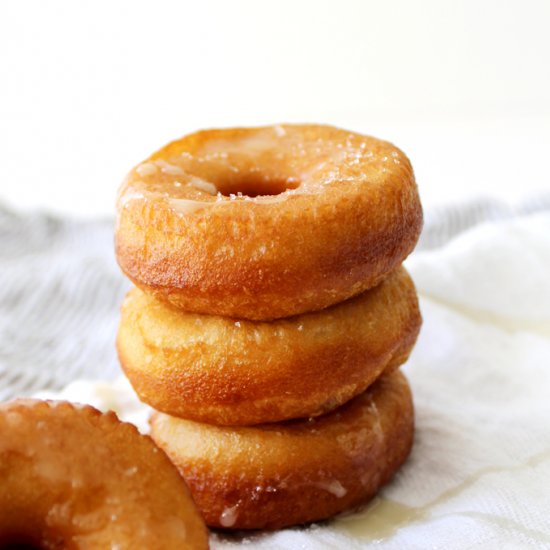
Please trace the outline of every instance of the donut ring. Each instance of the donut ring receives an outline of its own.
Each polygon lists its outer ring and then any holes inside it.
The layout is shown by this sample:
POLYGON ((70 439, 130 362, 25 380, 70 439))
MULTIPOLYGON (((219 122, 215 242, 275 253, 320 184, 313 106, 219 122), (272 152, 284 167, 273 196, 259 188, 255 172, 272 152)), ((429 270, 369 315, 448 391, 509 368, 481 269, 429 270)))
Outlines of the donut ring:
POLYGON ((117 345, 121 365, 141 400, 167 414, 209 423, 227 425, 248 425, 318 415, 333 409, 365 390, 383 371, 396 368, 406 360, 418 335, 421 321, 414 284, 404 268, 398 268, 376 287, 352 299, 319 312, 271 322, 236 321, 227 318, 186 313, 167 306, 137 289, 130 291, 123 305, 117 345))
POLYGON ((139 548, 158 550, 165 548, 208 549, 207 530, 190 496, 184 481, 165 455, 153 443, 149 437, 140 435, 134 426, 120 422, 114 413, 103 414, 89 406, 77 408, 68 402, 49 402, 27 399, 0 405, 0 545, 29 545, 48 549, 139 548))
POLYGON ((250 427, 229 428, 213 426, 154 413, 151 420, 152 437, 180 469, 207 524, 213 527, 240 529, 272 529, 324 519, 360 504, 373 496, 392 476, 409 454, 413 437, 413 405, 409 387, 405 377, 398 371, 382 377, 364 393, 330 414, 314 419, 250 427))
POLYGON ((254 320, 270 320, 323 309, 375 286, 413 250, 422 226, 422 211, 411 165, 401 150, 386 142, 329 126, 307 125, 288 125, 269 127, 201 131, 169 144, 132 170, 119 191, 116 242, 117 259, 124 273, 138 286, 186 311, 254 320))

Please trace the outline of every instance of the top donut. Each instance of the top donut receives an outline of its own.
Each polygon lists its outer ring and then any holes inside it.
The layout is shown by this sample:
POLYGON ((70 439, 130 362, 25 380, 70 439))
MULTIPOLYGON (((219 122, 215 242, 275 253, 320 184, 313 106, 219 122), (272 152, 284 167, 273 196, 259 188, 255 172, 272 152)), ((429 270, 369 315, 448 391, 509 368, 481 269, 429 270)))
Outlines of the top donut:
POLYGON ((185 311, 257 320, 269 320, 322 309, 375 286, 386 274, 399 265, 414 248, 422 226, 422 211, 412 168, 405 154, 388 142, 333 127, 317 125, 281 125, 269 127, 203 130, 168 144, 132 170, 120 188, 117 207, 116 255, 123 272, 139 287, 185 311))

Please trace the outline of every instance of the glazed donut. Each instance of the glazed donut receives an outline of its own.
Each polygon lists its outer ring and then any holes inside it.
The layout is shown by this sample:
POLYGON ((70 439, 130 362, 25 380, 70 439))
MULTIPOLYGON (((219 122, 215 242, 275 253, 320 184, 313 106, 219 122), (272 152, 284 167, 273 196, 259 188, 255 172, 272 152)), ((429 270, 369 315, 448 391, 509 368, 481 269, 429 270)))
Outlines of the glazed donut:
POLYGON ((144 548, 158 550, 167 548, 208 549, 207 530, 190 496, 184 481, 165 455, 148 437, 140 435, 134 426, 119 421, 114 413, 103 414, 89 406, 78 407, 66 402, 49 402, 34 400, 17 400, 0 406, 0 547, 26 547, 54 549, 144 548))
POLYGON ((121 365, 141 400, 160 411, 176 416, 221 425, 248 425, 318 415, 333 409, 365 390, 383 371, 394 369, 406 360, 415 342, 421 322, 414 285, 404 268, 397 268, 380 285, 347 301, 318 312, 270 322, 236 321, 222 317, 186 313, 166 305, 136 288, 130 291, 123 305, 117 345, 121 365))
POLYGON ((396 268, 413 249, 422 227, 422 211, 411 165, 401 150, 386 142, 329 126, 309 125, 287 125, 281 126, 200 131, 169 144, 132 170, 119 191, 116 239, 116 255, 123 272, 138 286, 186 311, 254 320, 270 320, 322 309, 374 287, 387 273, 396 268))
POLYGON ((374 495, 392 476, 409 454, 413 437, 413 410, 410 390, 405 377, 398 371, 382 377, 364 393, 330 414, 314 419, 249 427, 229 428, 207 425, 154 412, 151 421, 152 437, 180 469, 207 524, 213 527, 240 529, 272 529, 324 519, 360 504, 374 495))

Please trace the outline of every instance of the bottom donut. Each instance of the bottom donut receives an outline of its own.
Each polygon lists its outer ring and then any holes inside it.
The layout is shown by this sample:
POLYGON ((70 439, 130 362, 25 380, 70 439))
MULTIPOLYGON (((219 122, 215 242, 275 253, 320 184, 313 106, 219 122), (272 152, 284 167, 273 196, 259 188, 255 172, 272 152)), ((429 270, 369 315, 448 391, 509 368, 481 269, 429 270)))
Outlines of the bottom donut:
POLYGON ((156 443, 164 450, 182 473, 207 524, 212 527, 238 529, 273 529, 325 519, 359 505, 375 495, 379 488, 387 482, 408 456, 413 441, 414 419, 412 399, 408 383, 404 375, 397 371, 383 376, 365 392, 333 412, 320 417, 249 427, 227 427, 208 425, 155 412, 151 419, 151 434, 156 443))

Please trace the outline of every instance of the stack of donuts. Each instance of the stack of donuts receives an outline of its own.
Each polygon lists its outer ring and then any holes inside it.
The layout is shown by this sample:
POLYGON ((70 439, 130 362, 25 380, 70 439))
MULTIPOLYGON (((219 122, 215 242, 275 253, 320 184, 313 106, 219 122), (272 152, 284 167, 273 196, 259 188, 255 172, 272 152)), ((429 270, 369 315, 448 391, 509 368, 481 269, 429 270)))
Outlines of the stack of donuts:
POLYGON ((208 526, 239 529, 271 529, 323 519, 365 502, 389 479, 408 456, 413 439, 413 409, 409 385, 397 368, 406 361, 416 340, 421 321, 415 288, 401 263, 416 245, 422 223, 422 211, 411 166, 404 153, 389 143, 333 127, 313 125, 286 125, 269 127, 201 131, 169 144, 132 170, 119 191, 115 250, 120 267, 135 285, 124 301, 117 344, 121 365, 141 400, 156 409, 151 419, 151 436, 180 470, 208 526))

